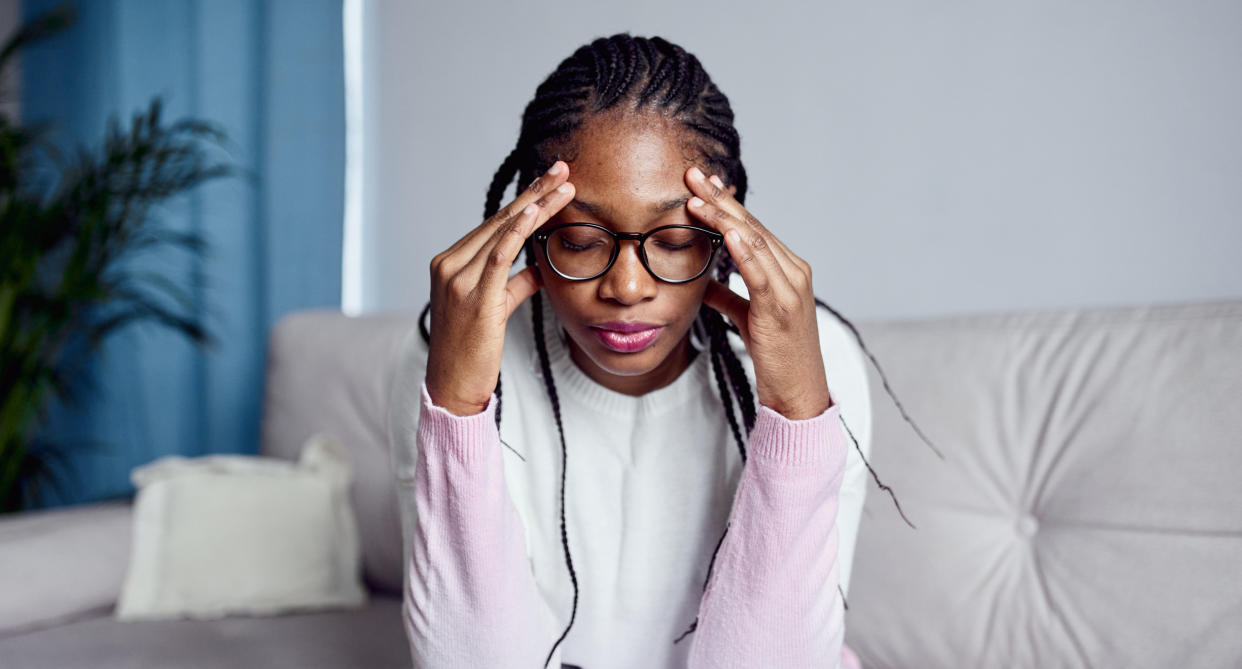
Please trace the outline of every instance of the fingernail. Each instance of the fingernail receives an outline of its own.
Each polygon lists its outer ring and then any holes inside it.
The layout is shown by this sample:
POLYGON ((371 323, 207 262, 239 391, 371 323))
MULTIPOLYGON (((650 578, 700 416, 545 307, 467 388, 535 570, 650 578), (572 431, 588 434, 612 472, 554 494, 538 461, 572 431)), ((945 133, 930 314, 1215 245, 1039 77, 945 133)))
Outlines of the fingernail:
POLYGON ((703 200, 697 196, 692 196, 688 201, 688 205, 692 208, 697 208, 703 204, 703 200))
POLYGON ((547 173, 551 175, 559 174, 562 168, 560 161, 556 161, 549 169, 547 173))
POLYGON ((709 180, 718 187, 722 189, 724 188, 724 184, 722 180, 718 177, 716 175, 712 175, 709 180))
POLYGON ((558 186, 556 190, 562 193, 568 193, 571 188, 569 182, 565 182, 558 186))
POLYGON ((696 166, 691 168, 690 173, 692 178, 697 181, 701 181, 704 180, 704 175, 699 168, 696 166))

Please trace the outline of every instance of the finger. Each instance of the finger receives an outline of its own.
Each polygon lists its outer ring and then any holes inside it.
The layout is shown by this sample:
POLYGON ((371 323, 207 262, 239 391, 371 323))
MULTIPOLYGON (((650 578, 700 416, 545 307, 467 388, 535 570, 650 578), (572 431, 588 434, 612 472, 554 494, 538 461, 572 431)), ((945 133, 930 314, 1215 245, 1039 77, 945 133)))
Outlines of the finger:
POLYGON ((506 290, 508 294, 506 320, 521 303, 535 294, 542 285, 539 272, 535 266, 528 266, 507 280, 506 290))
MULTIPOLYGON (((785 271, 792 278, 792 272, 801 272, 803 281, 810 282, 811 274, 811 264, 800 257, 779 237, 769 230, 769 242, 775 242, 778 257, 784 261, 785 271)), ((713 174, 706 178, 726 194, 719 203, 734 213, 734 217, 743 217, 747 220, 754 220, 757 226, 759 221, 738 202, 738 196, 725 189, 724 181, 718 176, 713 174)))
POLYGON ((790 281, 780 260, 776 257, 774 249, 761 232, 739 221, 726 211, 714 204, 695 196, 686 203, 691 213, 708 225, 724 234, 727 248, 746 284, 749 293, 753 296, 767 295, 773 291, 792 291, 790 281))
POLYGON ((566 181, 569 173, 568 166, 564 161, 556 160, 546 173, 537 178, 518 196, 472 230, 447 250, 446 254, 472 258, 481 246, 487 242, 499 227, 519 216, 525 207, 538 199, 545 198, 566 181))
POLYGON ((713 279, 708 282, 707 287, 703 300, 704 304, 722 314, 738 327, 744 342, 749 342, 748 330, 750 302, 739 295, 720 282, 713 279))
POLYGON ((513 219, 501 226, 494 234, 490 243, 480 248, 460 273, 477 286, 486 295, 507 280, 508 273, 526 237, 525 231, 539 215, 539 207, 531 202, 513 219))
POLYGON ((573 197, 575 191, 572 183, 565 182, 539 200, 528 204, 515 218, 496 229, 490 242, 481 247, 463 272, 477 273, 482 289, 489 290, 507 277, 510 268, 528 237, 567 204, 573 197))
MULTIPOLYGON (((746 221, 752 221, 757 225, 763 225, 738 201, 738 197, 727 190, 719 176, 714 175, 706 177, 708 181, 713 182, 725 195, 718 200, 725 209, 732 211, 734 216, 746 221)), ((776 242, 776 247, 785 253, 786 259, 795 258, 794 254, 776 234, 764 225, 764 230, 768 231, 772 241, 776 242)))
POLYGON ((735 218, 763 235, 786 273, 800 270, 801 266, 795 259, 796 257, 788 247, 745 208, 732 194, 727 191, 723 182, 718 176, 712 175, 704 179, 699 178, 704 173, 695 166, 689 170, 692 191, 705 201, 710 202, 728 212, 735 218), (701 186, 697 191, 694 186, 701 186))

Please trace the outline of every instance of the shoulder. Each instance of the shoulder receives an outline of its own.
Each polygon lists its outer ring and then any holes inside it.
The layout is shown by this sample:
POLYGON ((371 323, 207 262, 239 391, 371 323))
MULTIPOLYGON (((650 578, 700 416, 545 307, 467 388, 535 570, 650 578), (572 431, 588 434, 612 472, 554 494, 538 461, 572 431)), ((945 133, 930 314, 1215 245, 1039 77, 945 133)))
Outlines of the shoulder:
POLYGON ((387 421, 390 440, 412 435, 417 423, 418 410, 421 400, 421 388, 426 371, 428 344, 421 335, 416 314, 396 350, 391 361, 391 375, 388 393, 387 421))
POLYGON ((842 318, 823 306, 817 306, 818 330, 829 390, 834 402, 841 405, 841 415, 859 443, 865 453, 869 453, 872 417, 869 381, 865 354, 852 328, 842 318))
POLYGON ((421 332, 419 318, 416 312, 391 361, 392 376, 389 388, 390 405, 390 418, 393 406, 402 406, 412 400, 417 401, 420 396, 420 388, 425 376, 429 345, 421 332))

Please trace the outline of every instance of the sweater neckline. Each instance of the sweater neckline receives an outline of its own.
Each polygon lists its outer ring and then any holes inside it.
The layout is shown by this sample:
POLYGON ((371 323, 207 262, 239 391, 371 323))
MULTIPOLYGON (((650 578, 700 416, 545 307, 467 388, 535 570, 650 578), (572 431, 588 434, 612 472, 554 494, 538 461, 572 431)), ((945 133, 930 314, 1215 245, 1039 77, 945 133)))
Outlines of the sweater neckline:
MULTIPOLYGON (((587 375, 572 359, 566 340, 567 336, 544 295, 543 300, 543 322, 549 361, 562 401, 567 398, 608 413, 629 416, 637 414, 658 415, 673 411, 690 399, 701 394, 705 388, 710 388, 710 354, 698 336, 691 334, 691 345, 699 351, 687 368, 669 384, 640 396, 627 395, 605 387, 587 375)), ((537 352, 533 361, 537 373, 538 371, 537 352)))

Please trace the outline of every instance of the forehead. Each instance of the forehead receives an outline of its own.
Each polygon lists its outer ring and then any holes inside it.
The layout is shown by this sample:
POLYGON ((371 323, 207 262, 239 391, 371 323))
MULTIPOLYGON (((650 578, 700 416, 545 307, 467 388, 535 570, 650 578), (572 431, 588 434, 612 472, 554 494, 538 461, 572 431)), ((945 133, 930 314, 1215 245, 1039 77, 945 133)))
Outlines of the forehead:
POLYGON ((570 177, 581 199, 609 204, 654 202, 688 192, 684 180, 684 172, 694 161, 686 146, 686 132, 677 122, 656 114, 607 114, 588 118, 582 123, 574 138, 575 154, 570 162, 570 177))

